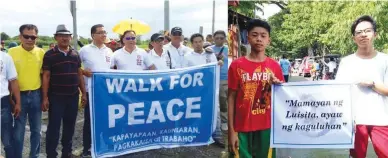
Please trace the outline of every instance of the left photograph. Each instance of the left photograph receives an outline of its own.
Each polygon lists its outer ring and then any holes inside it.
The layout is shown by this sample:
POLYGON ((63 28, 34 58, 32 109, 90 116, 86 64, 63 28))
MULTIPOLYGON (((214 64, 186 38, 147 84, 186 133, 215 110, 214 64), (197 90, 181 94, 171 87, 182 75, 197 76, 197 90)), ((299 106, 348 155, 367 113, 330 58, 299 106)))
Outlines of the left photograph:
POLYGON ((1 43, 0 48, 1 146, 0 158, 55 158, 59 156, 63 158, 144 157, 227 157, 227 89, 228 53, 227 14, 228 0, 146 0, 142 1, 124 0, 99 1, 95 0, 60 0, 56 1, 38 0, 14 0, 1 5, 0 20, 1 43))

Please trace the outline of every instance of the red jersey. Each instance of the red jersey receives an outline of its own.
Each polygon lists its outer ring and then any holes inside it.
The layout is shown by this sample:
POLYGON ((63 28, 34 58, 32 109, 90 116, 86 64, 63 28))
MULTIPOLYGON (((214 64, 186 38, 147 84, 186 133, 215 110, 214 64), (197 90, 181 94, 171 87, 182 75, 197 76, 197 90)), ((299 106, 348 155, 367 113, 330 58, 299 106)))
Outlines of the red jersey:
POLYGON ((262 62, 256 62, 250 61, 244 57, 240 57, 242 58, 237 59, 232 62, 228 71, 228 88, 237 91, 237 94, 235 104, 234 128, 236 132, 249 132, 253 131, 269 129, 271 126, 271 88, 270 77, 272 72, 279 80, 284 81, 284 79, 280 65, 274 60, 268 57, 262 62))

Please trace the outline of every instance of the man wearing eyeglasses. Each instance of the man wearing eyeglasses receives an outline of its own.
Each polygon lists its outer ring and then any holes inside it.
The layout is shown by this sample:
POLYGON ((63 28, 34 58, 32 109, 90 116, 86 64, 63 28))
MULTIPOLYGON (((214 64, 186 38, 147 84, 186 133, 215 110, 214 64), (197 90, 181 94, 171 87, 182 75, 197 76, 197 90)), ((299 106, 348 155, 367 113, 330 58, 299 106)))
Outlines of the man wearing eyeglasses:
POLYGON ((193 51, 188 47, 187 47, 182 44, 181 45, 182 39, 182 29, 179 27, 175 27, 171 29, 171 35, 170 33, 171 41, 171 42, 165 45, 164 44, 164 49, 168 50, 170 52, 171 56, 175 61, 177 63, 176 68, 183 68, 184 66, 185 59, 184 55, 193 51))
POLYGON ((376 23, 372 17, 368 16, 362 16, 355 21, 351 27, 351 32, 353 37, 353 41, 357 44, 357 51, 354 53, 342 59, 337 73, 336 80, 354 83, 357 85, 352 90, 352 94, 353 98, 352 105, 354 113, 356 126, 355 141, 354 149, 350 149, 350 156, 356 158, 365 158, 366 156, 368 144, 368 138, 370 137, 377 157, 388 157, 388 152, 387 148, 388 140, 388 72, 388 55, 375 50, 373 44, 377 35, 376 31, 377 31, 376 23))
MULTIPOLYGON (((85 83, 86 90, 88 93, 88 79, 90 79, 92 72, 101 71, 110 69, 110 58, 113 53, 111 49, 105 44, 107 37, 107 33, 105 30, 104 25, 100 24, 97 24, 91 27, 91 36, 93 40, 92 43, 85 46, 81 48, 79 54, 84 68, 83 72, 85 83)), ((91 150, 90 152, 91 144, 91 140, 90 117, 90 112, 89 103, 87 100, 84 107, 85 108, 84 113, 83 139, 83 152, 81 157, 91 157, 91 150)), ((87 92, 87 96, 89 95, 87 92)))
POLYGON ((124 32, 120 39, 120 40, 124 46, 124 47, 114 52, 113 56, 111 58, 110 66, 112 69, 116 68, 119 70, 154 70, 155 66, 149 56, 145 50, 137 47, 136 44, 136 32, 132 30, 129 30, 124 32))
POLYGON ((163 45, 164 37, 162 34, 156 33, 151 36, 151 44, 153 48, 150 52, 149 54, 151 59, 155 65, 156 69, 159 70, 174 69, 176 66, 174 59, 171 56, 170 52, 167 50, 163 49, 163 45))
POLYGON ((225 138, 227 141, 227 129, 228 131, 227 122, 227 106, 228 78, 228 49, 227 45, 224 45, 226 37, 226 33, 222 30, 218 30, 213 34, 215 45, 212 45, 211 47, 215 54, 218 60, 222 60, 224 64, 221 66, 220 73, 220 83, 219 96, 220 110, 220 114, 221 115, 217 116, 219 121, 218 120, 216 131, 213 137, 215 139, 216 143, 222 147, 225 147, 225 138), (222 131, 223 133, 220 132, 222 131))
POLYGON ((40 149, 41 129, 41 118, 42 114, 41 103, 42 99, 41 92, 41 71, 43 60, 44 50, 35 46, 38 36, 38 28, 32 24, 25 24, 19 27, 19 38, 21 45, 10 49, 8 53, 12 58, 14 62, 18 76, 18 80, 20 88, 21 102, 21 111, 18 117, 15 118, 14 132, 15 150, 15 158, 22 158, 26 122, 28 117, 31 132, 30 141, 30 153, 29 157, 36 158, 39 156, 40 149))

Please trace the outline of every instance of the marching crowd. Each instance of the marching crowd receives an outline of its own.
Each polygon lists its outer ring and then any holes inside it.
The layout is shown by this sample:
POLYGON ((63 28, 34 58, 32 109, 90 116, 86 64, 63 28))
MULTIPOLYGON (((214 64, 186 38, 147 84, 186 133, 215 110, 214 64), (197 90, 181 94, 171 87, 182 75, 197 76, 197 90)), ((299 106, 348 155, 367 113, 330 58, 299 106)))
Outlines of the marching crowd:
POLYGON ((224 144, 223 134, 221 130, 227 131, 227 92, 228 48, 225 44, 227 34, 223 31, 217 31, 208 37, 214 39, 206 43, 202 34, 196 33, 189 38, 183 38, 183 30, 179 27, 172 28, 169 37, 159 33, 152 34, 150 41, 150 49, 146 51, 136 45, 136 32, 132 30, 125 31, 120 37, 121 48, 116 45, 105 45, 107 38, 107 33, 103 24, 97 24, 91 27, 91 43, 84 46, 78 51, 71 47, 72 34, 65 25, 58 25, 54 37, 57 43, 50 44, 50 48, 47 52, 35 45, 38 38, 38 27, 32 24, 26 24, 19 27, 19 38, 21 44, 9 49, 5 52, 0 52, 0 61, 1 71, 0 75, 1 89, 0 93, 1 101, 1 140, 4 146, 6 158, 22 158, 24 139, 26 122, 28 118, 31 133, 29 158, 35 158, 39 157, 41 142, 41 123, 42 111, 48 111, 48 126, 46 134, 46 153, 48 158, 57 157, 57 152, 61 123, 63 127, 61 143, 63 147, 61 157, 67 158, 72 156, 72 140, 74 133, 79 101, 85 109, 84 115, 83 138, 83 152, 81 157, 91 157, 91 142, 90 109, 88 103, 88 88, 87 81, 91 76, 93 72, 112 69, 134 71, 158 70, 175 69, 217 62, 221 68, 220 97, 221 117, 218 118, 217 129, 213 136, 220 145, 224 144), (192 48, 186 46, 190 40, 192 48))

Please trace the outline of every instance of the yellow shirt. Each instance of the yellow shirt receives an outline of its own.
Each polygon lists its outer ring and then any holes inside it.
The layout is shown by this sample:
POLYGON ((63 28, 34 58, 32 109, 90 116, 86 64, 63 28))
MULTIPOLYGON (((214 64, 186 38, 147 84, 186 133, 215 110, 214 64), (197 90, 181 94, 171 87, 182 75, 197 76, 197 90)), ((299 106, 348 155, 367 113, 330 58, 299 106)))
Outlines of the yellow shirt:
POLYGON ((40 88, 41 86, 41 70, 43 62, 44 53, 45 53, 43 49, 36 47, 33 50, 29 51, 25 50, 22 46, 19 46, 9 49, 8 53, 12 58, 14 62, 18 76, 20 91, 36 90, 40 88))

